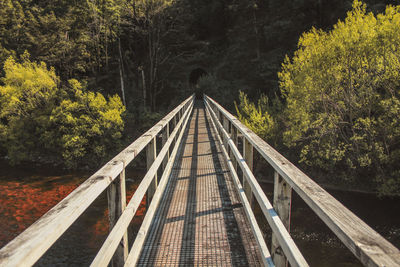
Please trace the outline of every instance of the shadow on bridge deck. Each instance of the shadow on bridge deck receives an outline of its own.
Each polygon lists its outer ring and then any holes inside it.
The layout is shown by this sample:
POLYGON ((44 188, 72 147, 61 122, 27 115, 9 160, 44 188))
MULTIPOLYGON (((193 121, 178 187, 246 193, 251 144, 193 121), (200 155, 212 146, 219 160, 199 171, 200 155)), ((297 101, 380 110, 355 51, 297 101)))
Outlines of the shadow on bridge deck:
POLYGON ((210 123, 205 111, 204 104, 199 101, 196 103, 182 142, 164 194, 153 220, 138 263, 139 266, 150 265, 160 266, 171 265, 188 266, 195 265, 230 266, 256 266, 261 265, 262 261, 256 242, 248 222, 220 148, 216 141, 216 134, 210 123))

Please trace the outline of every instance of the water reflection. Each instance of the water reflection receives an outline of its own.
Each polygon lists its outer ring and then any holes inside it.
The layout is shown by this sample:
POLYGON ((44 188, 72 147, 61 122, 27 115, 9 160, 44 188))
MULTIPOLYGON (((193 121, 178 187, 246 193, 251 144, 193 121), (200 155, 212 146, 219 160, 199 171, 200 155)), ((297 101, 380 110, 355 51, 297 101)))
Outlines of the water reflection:
MULTIPOLYGON (((20 173, 21 177, 16 176, 8 177, 0 174, 0 249, 33 223, 81 184, 90 174, 83 174, 52 176, 25 176, 20 173)), ((99 197, 61 237, 44 255, 37 263, 36 266, 80 266, 89 265, 104 241, 109 231, 109 225, 106 193, 104 191, 99 197)), ((145 200, 144 198, 129 228, 130 241, 132 241, 138 230, 143 219, 145 211, 145 200)), ((142 176, 142 172, 138 172, 132 175, 139 178, 136 181, 132 179, 127 181, 127 201, 129 201, 137 188, 138 182, 142 176)))

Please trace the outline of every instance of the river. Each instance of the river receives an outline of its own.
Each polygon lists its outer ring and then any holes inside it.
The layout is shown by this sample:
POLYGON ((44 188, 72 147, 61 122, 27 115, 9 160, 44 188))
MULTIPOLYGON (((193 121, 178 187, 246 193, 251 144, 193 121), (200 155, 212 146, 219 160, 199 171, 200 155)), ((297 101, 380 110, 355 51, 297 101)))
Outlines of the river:
MULTIPOLYGON (((78 172, 66 175, 60 170, 37 168, 18 169, 1 165, 0 180, 0 248, 6 244, 35 221, 91 175, 86 172, 78 172)), ((108 232, 108 219, 106 195, 104 192, 55 244, 36 264, 36 266, 88 266, 104 241, 108 232)), ((361 266, 357 259, 352 255, 298 196, 294 193, 292 202, 291 233, 297 245, 311 266, 361 266)), ((371 194, 337 191, 329 192, 362 219, 396 246, 400 248, 400 219, 399 198, 378 198, 371 194)), ((134 192, 145 172, 128 169, 126 173, 127 181, 127 192, 128 200, 134 192)), ((129 240, 132 241, 135 234, 139 228, 144 215, 145 207, 144 200, 129 228, 129 240)), ((266 233, 267 240, 271 240, 269 229, 260 212, 257 208, 256 213, 261 227, 266 233)), ((261 184, 270 201, 272 199, 272 184, 261 184)))

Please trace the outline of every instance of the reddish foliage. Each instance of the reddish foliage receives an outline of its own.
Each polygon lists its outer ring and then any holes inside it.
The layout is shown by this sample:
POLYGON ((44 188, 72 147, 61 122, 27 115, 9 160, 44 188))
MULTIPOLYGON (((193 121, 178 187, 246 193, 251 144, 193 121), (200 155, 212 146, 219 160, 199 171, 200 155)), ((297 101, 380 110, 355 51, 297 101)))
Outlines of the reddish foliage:
MULTIPOLYGON (((34 182, 26 183, 14 181, 0 181, 0 247, 5 245, 39 218, 74 190, 80 183, 75 179, 63 179, 59 180, 52 178, 51 186, 45 184, 47 181, 34 182)), ((92 234, 93 238, 92 237, 88 244, 97 242, 96 236, 105 236, 109 230, 108 214, 108 210, 105 206, 103 215, 98 218, 96 222, 89 230, 92 234)), ((145 198, 144 198, 131 224, 137 227, 141 224, 145 210, 145 198)), ((128 202, 137 188, 137 184, 127 188, 127 200, 128 202)))
POLYGON ((42 182, 36 182, 28 184, 14 181, 0 182, 0 247, 4 245, 13 238, 29 226, 66 196, 75 189, 78 185, 76 181, 60 184, 56 182, 53 182, 51 187, 44 187, 42 182))

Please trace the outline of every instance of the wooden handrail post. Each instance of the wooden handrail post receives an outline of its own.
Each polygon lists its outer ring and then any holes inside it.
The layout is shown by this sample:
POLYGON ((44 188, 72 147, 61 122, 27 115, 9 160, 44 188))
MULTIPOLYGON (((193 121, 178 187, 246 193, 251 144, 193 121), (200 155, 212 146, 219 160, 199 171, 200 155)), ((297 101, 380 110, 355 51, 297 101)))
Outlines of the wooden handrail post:
POLYGON ((177 120, 178 122, 181 118, 182 114, 182 109, 178 111, 180 112, 177 113, 177 120))
MULTIPOLYGON (((274 174, 274 187, 273 204, 274 208, 281 220, 284 225, 289 233, 290 227, 291 201, 292 189, 288 183, 275 171, 274 174)), ((275 235, 273 233, 272 237, 271 250, 271 254, 276 267, 283 267, 287 266, 287 261, 275 235)))
MULTIPOLYGON (((157 155, 156 150, 156 137, 155 137, 148 143, 147 148, 146 154, 147 162, 147 170, 149 170, 152 164, 155 160, 157 155)), ((149 186, 147 193, 146 206, 148 207, 154 194, 155 194, 157 187, 157 174, 156 172, 150 185, 149 186)))
MULTIPOLYGON (((231 126, 231 137, 236 147, 238 146, 238 141, 237 128, 232 125, 231 126)), ((229 155, 233 165, 236 171, 237 171, 237 162, 233 152, 231 148, 230 151, 230 155, 229 155)))
MULTIPOLYGON (((110 232, 118 220, 124 210, 126 206, 126 199, 125 176, 125 166, 118 178, 115 179, 110 185, 107 190, 108 205, 109 211, 110 232)), ((115 252, 114 256, 112 260, 112 266, 115 267, 124 266, 125 261, 128 256, 128 237, 127 232, 125 232, 115 252)))
MULTIPOLYGON (((167 141, 169 137, 169 124, 167 124, 164 128, 162 134, 162 147, 164 147, 164 146, 167 141)), ((165 170, 165 168, 168 162, 170 154, 170 150, 168 148, 168 151, 163 161, 162 166, 163 170, 165 170)))
MULTIPOLYGON (((243 149, 244 159, 250 170, 253 171, 253 146, 244 136, 243 139, 243 149)), ((250 184, 248 183, 246 178, 244 174, 243 175, 243 187, 249 202, 252 208, 254 208, 254 197, 251 188, 250 184)))
MULTIPOLYGON (((230 134, 229 127, 229 120, 224 116, 222 117, 223 121, 223 125, 224 129, 229 133, 227 134, 230 134)), ((224 140, 224 144, 225 148, 228 152, 229 154, 229 151, 228 140, 221 135, 222 140, 224 140)))
MULTIPOLYGON (((172 132, 174 130, 177 124, 177 122, 176 115, 175 115, 172 120, 172 132)), ((176 138, 173 139, 176 140, 176 138)))

